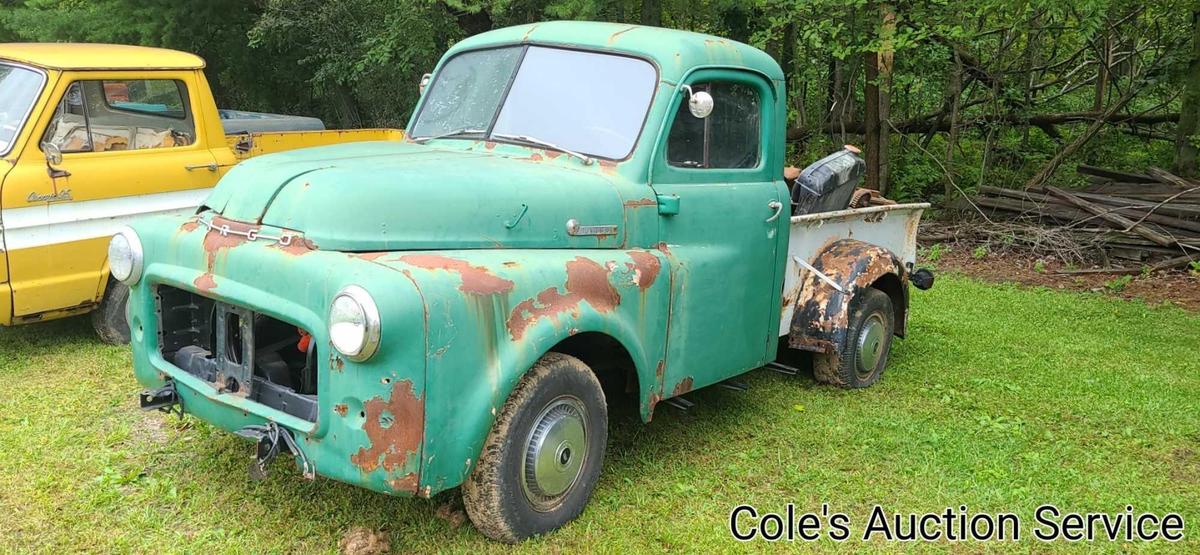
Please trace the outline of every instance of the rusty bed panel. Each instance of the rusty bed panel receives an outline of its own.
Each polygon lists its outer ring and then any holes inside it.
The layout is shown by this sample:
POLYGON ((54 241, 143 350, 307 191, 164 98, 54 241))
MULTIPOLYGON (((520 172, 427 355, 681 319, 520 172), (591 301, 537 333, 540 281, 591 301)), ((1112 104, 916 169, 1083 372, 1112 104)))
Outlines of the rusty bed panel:
POLYGON ((800 261, 811 265, 816 262, 816 257, 835 241, 842 239, 853 239, 888 250, 904 265, 915 263, 916 253, 916 231, 923 211, 931 205, 925 203, 872 207, 806 215, 792 217, 781 311, 780 337, 788 334, 795 314, 797 300, 800 298, 808 270, 800 261))

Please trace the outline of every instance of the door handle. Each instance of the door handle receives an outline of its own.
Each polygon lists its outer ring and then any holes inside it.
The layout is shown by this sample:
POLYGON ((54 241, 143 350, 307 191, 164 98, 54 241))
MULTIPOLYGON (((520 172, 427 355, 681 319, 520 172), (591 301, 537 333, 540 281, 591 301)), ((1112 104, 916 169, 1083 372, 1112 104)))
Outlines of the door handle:
POLYGON ((768 208, 774 210, 774 214, 772 216, 765 220, 766 224, 772 222, 778 218, 782 213, 783 205, 784 204, 777 200, 773 200, 768 203, 768 208))
POLYGON ((206 169, 211 172, 218 172, 218 165, 214 162, 215 163, 203 164, 189 165, 185 166, 185 169, 190 172, 200 169, 206 169))

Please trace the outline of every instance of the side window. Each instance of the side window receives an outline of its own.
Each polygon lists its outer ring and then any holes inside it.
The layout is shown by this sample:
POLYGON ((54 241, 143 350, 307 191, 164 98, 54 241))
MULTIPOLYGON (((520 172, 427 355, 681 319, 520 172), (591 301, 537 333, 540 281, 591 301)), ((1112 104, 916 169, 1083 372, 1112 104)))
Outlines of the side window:
POLYGON ((195 122, 188 108, 186 89, 182 82, 174 80, 124 80, 120 81, 78 81, 70 86, 59 105, 42 141, 57 145, 65 153, 118 151, 177 147, 191 145, 195 140, 195 122))
POLYGON ((715 106, 708 118, 702 119, 692 116, 685 101, 681 103, 667 138, 667 161, 672 166, 692 168, 725 169, 743 169, 756 167, 759 163, 760 149, 760 103, 758 91, 753 87, 738 83, 715 82, 693 85, 693 91, 707 90, 713 97, 715 106))

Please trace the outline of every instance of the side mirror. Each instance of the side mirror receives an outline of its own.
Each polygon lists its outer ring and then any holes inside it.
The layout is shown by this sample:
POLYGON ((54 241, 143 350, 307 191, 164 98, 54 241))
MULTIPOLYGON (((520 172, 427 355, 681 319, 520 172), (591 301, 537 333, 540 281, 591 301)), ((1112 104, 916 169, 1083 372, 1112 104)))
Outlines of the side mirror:
POLYGON ((63 163, 63 155, 59 146, 52 143, 46 142, 41 145, 47 164, 47 172, 52 179, 67 177, 71 175, 68 171, 55 167, 63 163))
POLYGON ((715 107, 714 100, 710 93, 703 91, 693 91, 690 85, 684 85, 683 90, 687 93, 688 97, 689 111, 695 118, 704 119, 711 115, 715 107))
POLYGON ((431 81, 431 73, 425 73, 421 78, 419 84, 419 94, 423 94, 426 89, 431 81))
POLYGON ((62 164, 63 160, 63 156, 60 148, 53 143, 45 142, 41 146, 45 156, 47 164, 51 166, 56 166, 62 164))

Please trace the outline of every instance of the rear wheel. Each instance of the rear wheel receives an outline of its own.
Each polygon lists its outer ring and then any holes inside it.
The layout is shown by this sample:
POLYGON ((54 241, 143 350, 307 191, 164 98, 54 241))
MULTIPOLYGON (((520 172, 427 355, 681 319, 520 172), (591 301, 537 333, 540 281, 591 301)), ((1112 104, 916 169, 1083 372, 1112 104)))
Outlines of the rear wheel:
POLYGON ((604 395, 599 382, 588 366, 578 359, 560 353, 549 353, 540 359, 522 379, 504 406, 490 433, 474 470, 462 487, 465 508, 476 528, 491 539, 512 542, 553 530, 576 518, 587 504, 601 471, 607 436, 607 409, 604 395))
POLYGON ((845 388, 866 388, 878 381, 886 366, 895 327, 893 305, 887 294, 877 289, 869 288, 860 292, 851 300, 849 322, 845 340, 836 353, 824 353, 813 355, 814 377, 819 381, 845 388))
POLYGON ((110 278, 105 294, 100 304, 92 314, 93 326, 97 334, 103 342, 117 345, 130 343, 130 330, 127 317, 127 305, 129 294, 129 289, 125 284, 110 278))

